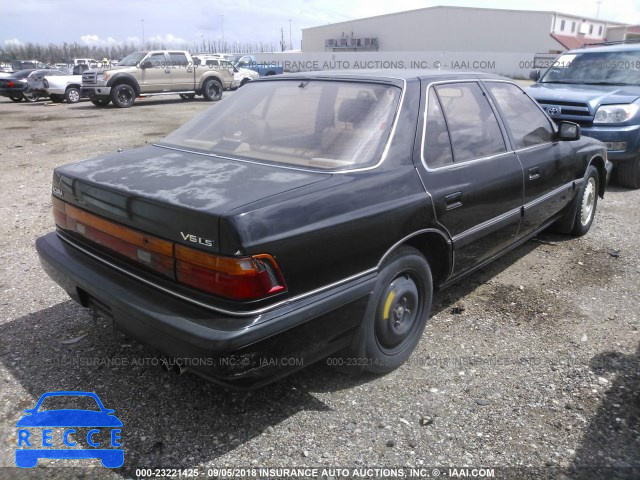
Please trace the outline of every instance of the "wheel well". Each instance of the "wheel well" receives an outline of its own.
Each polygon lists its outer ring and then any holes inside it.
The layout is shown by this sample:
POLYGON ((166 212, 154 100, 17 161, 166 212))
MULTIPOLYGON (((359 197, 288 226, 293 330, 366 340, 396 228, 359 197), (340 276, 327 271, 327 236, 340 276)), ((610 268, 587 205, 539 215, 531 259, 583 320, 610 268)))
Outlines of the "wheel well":
POLYGON ((598 172, 599 180, 599 190, 598 195, 602 198, 604 195, 606 187, 606 175, 605 162, 603 158, 599 156, 594 156, 591 161, 590 164, 594 166, 598 172))
POLYGON ((430 266, 433 279, 434 287, 444 282, 450 273, 451 265, 451 246, 442 234, 434 232, 425 232, 409 238, 400 244, 394 246, 393 250, 403 245, 407 245, 416 249, 423 254, 430 266))
POLYGON ((79 89, 81 88, 80 85, 79 85, 71 84, 73 85, 68 85, 65 90, 66 91, 70 88, 74 88, 79 89))

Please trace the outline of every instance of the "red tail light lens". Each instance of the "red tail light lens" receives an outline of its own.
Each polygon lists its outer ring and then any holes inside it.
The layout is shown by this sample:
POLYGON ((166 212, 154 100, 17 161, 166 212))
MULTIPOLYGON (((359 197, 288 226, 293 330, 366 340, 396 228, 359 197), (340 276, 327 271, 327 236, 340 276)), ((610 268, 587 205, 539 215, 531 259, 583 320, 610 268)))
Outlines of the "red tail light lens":
POLYGON ((235 300, 255 300, 284 291, 286 287, 283 277, 273 257, 265 254, 242 257, 228 257, 207 253, 149 235, 104 219, 52 197, 55 222, 59 228, 72 232, 128 258, 178 282, 215 295, 235 300))
POLYGON ((202 252, 180 245, 175 246, 177 281, 217 295, 237 300, 254 300, 280 292, 284 290, 284 281, 275 261, 270 255, 258 255, 250 257, 225 257, 202 252))
POLYGON ((12 81, 8 81, 7 86, 7 87, 12 88, 15 86, 14 82, 12 81))

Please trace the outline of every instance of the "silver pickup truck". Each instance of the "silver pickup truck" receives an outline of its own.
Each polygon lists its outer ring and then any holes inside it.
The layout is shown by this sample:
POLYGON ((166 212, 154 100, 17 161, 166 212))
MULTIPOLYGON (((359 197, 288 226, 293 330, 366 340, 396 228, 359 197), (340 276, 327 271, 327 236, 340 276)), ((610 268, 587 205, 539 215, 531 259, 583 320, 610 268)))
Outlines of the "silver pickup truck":
POLYGON ((132 53, 119 62, 115 67, 104 69, 94 69, 83 72, 81 94, 88 97, 95 106, 105 106, 112 102, 116 107, 125 108, 132 106, 137 97, 178 94, 185 100, 193 99, 197 95, 201 95, 208 100, 215 101, 221 99, 223 90, 234 87, 233 72, 226 68, 216 68, 212 66, 196 65, 189 52, 167 50, 163 51, 141 51, 132 53))

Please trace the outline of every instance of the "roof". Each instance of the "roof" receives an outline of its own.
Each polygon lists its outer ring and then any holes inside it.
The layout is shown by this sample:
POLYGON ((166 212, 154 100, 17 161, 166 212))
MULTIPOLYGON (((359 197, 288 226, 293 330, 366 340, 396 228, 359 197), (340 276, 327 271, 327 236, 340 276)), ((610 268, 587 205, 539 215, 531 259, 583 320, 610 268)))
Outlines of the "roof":
POLYGON ((579 48, 587 44, 591 44, 593 41, 593 39, 587 39, 583 37, 579 37, 564 35, 553 34, 549 34, 567 49, 569 50, 579 48))
POLYGON ((465 71, 426 69, 372 69, 362 70, 356 69, 354 70, 330 70, 288 73, 280 75, 268 77, 268 79, 275 80, 282 78, 309 78, 330 79, 343 78, 369 80, 405 80, 434 77, 465 78, 500 79, 507 79, 498 75, 483 72, 465 71))
POLYGON ((327 24, 306 28, 301 30, 309 30, 321 28, 334 25, 347 24, 352 22, 374 18, 379 18, 402 15, 411 14, 418 12, 440 9, 476 11, 487 11, 500 12, 546 14, 553 15, 560 15, 566 17, 573 17, 582 20, 597 22, 612 25, 624 26, 624 23, 605 20, 596 18, 586 17, 579 15, 562 13, 557 11, 537 10, 528 10, 506 9, 471 7, 449 6, 433 6, 423 8, 367 17, 360 18, 327 24))
POLYGON ((617 42, 613 43, 607 43, 590 47, 587 45, 584 46, 575 50, 582 52, 609 52, 632 51, 640 51, 640 42, 622 43, 617 42))

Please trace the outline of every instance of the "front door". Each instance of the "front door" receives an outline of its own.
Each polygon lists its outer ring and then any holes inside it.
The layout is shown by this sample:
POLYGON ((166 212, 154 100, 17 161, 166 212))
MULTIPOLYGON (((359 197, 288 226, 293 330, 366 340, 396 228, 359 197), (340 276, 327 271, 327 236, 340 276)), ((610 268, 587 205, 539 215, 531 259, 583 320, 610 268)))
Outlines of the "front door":
POLYGON ((139 82, 141 93, 165 91, 170 91, 171 87, 171 70, 164 52, 156 52, 148 55, 141 63, 141 68, 138 70, 139 74, 139 82))

